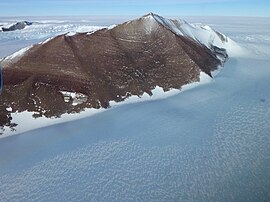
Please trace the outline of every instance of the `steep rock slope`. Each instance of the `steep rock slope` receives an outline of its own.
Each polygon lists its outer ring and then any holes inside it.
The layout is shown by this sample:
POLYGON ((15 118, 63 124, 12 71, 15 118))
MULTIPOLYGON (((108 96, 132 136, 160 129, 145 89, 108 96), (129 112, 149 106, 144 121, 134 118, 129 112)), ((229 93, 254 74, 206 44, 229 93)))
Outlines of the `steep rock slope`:
POLYGON ((200 72, 204 72, 210 76, 212 71, 216 70, 227 58, 226 50, 217 44, 225 45, 228 40, 224 35, 201 27, 195 27, 183 21, 177 21, 169 20, 151 13, 138 19, 121 24, 111 29, 103 29, 90 34, 86 33, 73 35, 61 35, 45 43, 39 44, 6 58, 2 61, 4 84, 3 92, 0 98, 0 125, 14 126, 11 122, 11 112, 31 111, 35 112, 34 116, 58 117, 65 113, 74 113, 79 112, 85 108, 109 108, 109 102, 113 100, 117 102, 122 101, 131 95, 141 95, 145 92, 151 95, 151 91, 158 85, 166 91, 173 88, 179 89, 184 85, 192 82, 199 81, 200 72), (219 37, 213 40, 213 35, 219 37), (212 39, 206 40, 207 36, 212 39), (6 108, 12 107, 11 111, 6 108))

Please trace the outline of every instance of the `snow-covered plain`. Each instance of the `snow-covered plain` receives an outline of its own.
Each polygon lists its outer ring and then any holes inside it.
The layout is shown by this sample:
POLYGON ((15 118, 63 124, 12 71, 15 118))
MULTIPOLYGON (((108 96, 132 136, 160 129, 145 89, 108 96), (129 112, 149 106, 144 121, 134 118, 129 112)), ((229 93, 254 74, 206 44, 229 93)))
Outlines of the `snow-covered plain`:
MULTIPOLYGON (((38 129, 18 135, 0 139, 0 201, 67 201, 135 201, 267 201, 270 197, 270 93, 270 18, 186 18, 190 22, 202 22, 207 24, 236 41, 248 51, 243 55, 235 55, 229 59, 225 66, 213 81, 165 99, 123 105, 87 118, 38 129)), ((0 37, 1 51, 3 46, 0 37)))

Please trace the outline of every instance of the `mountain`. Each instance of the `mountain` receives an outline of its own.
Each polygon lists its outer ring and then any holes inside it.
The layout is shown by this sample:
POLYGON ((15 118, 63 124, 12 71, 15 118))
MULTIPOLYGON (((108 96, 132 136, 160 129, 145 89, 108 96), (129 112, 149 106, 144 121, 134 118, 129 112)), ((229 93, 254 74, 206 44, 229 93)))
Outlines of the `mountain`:
POLYGON ((19 30, 23 29, 27 26, 29 26, 33 24, 32 22, 24 21, 20 22, 16 22, 18 23, 14 24, 9 27, 2 27, 2 31, 4 32, 11 31, 19 30))
POLYGON ((108 108, 110 101, 120 102, 132 95, 140 96, 145 92, 152 96, 152 90, 159 86, 165 91, 175 88, 180 90, 183 85, 198 81, 201 72, 211 76, 211 72, 222 66, 228 56, 224 48, 231 46, 232 42, 229 38, 205 25, 193 25, 183 21, 171 20, 151 13, 140 18, 121 24, 110 29, 102 29, 92 33, 82 33, 73 35, 65 34, 24 49, 2 60, 4 85, 2 94, 0 98, 0 126, 13 126, 11 112, 34 111, 34 118, 42 116, 51 117, 59 117, 65 113, 77 113, 87 108, 108 108))

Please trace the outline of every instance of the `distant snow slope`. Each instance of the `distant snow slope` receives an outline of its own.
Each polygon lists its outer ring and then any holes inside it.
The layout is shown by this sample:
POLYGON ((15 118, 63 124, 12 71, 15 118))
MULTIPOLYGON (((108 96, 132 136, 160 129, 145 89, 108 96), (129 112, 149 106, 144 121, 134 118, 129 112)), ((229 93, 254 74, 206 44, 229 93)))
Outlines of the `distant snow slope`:
POLYGON ((173 32, 178 35, 185 36, 189 37, 211 49, 212 49, 212 45, 217 47, 226 49, 227 52, 229 56, 235 56, 239 54, 243 54, 243 49, 234 41, 220 32, 216 31, 209 26, 201 23, 189 23, 183 20, 173 20, 161 17, 161 16, 155 14, 151 14, 150 16, 169 29, 173 32))

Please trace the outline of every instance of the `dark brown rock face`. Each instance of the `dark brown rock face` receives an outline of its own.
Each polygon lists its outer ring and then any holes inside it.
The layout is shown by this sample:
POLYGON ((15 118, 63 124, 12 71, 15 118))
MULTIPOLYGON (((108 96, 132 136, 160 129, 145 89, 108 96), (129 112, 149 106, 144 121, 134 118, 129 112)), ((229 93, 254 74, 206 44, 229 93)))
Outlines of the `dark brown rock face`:
POLYGON ((215 54, 204 46, 187 37, 177 35, 154 19, 151 15, 135 20, 119 25, 111 29, 103 29, 91 34, 61 35, 44 44, 35 45, 20 58, 15 58, 2 62, 4 85, 2 94, 0 98, 0 126, 12 125, 10 114, 7 108, 12 106, 12 111, 30 111, 35 112, 34 116, 59 117, 64 113, 74 113, 79 112, 86 108, 92 108, 109 107, 109 100, 120 101, 131 95, 141 95, 145 92, 151 95, 151 91, 158 85, 166 91, 172 88, 180 89, 184 85, 199 80, 199 75, 201 71, 209 75, 221 64, 215 54), (75 97, 62 91, 74 92, 79 93, 75 97), (82 100, 74 105, 75 100, 82 100))

